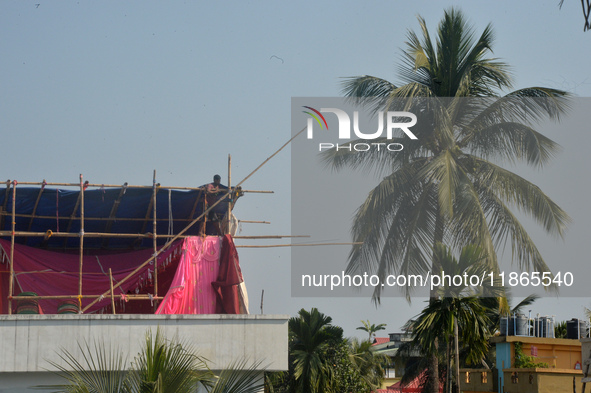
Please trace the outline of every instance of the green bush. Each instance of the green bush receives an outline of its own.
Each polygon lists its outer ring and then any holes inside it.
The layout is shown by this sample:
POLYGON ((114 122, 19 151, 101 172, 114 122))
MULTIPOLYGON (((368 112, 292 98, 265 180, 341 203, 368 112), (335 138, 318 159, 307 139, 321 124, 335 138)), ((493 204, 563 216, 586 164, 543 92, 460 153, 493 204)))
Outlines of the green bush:
POLYGON ((522 346, 522 342, 515 342, 514 346, 515 352, 515 357, 514 368, 549 368, 548 364, 544 362, 535 362, 535 357, 531 356, 528 356, 523 353, 522 346))

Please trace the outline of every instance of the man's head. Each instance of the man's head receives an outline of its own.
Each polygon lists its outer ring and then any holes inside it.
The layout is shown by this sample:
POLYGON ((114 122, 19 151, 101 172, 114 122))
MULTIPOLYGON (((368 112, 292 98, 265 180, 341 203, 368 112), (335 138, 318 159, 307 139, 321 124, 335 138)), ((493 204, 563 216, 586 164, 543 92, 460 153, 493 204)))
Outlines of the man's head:
POLYGON ((213 182, 216 186, 220 184, 221 180, 221 176, 217 174, 213 177, 213 182))

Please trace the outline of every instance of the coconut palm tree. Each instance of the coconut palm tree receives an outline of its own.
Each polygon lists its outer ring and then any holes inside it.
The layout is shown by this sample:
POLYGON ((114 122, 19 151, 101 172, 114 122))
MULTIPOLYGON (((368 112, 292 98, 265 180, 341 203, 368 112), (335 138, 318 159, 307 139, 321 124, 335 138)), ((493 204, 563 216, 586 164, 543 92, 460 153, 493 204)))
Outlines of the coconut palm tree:
MULTIPOLYGON (((517 90, 497 99, 498 89, 511 87, 511 78, 504 63, 486 57, 492 46, 492 29, 489 24, 477 40, 460 10, 447 10, 438 28, 436 41, 432 42, 424 20, 419 17, 423 38, 422 42, 414 32, 409 32, 401 76, 404 83, 399 86, 382 79, 370 76, 348 78, 344 84, 344 94, 352 100, 380 112, 398 104, 429 110, 422 127, 420 121, 413 129, 419 139, 392 139, 404 143, 404 151, 395 153, 382 149, 360 153, 343 149, 325 151, 323 159, 336 170, 347 167, 371 170, 385 175, 357 211, 352 229, 355 245, 350 253, 348 271, 352 273, 360 271, 375 272, 384 278, 391 273, 432 271, 431 256, 433 245, 440 241, 458 249, 471 243, 484 248, 492 265, 496 264, 495 246, 511 243, 514 256, 523 270, 549 271, 542 256, 511 208, 515 206, 529 215, 548 232, 562 237, 569 219, 566 213, 536 186, 520 176, 500 166, 497 162, 524 162, 535 167, 543 167, 559 148, 558 144, 534 130, 532 122, 548 118, 557 119, 567 108, 567 92, 539 87, 517 90)), ((373 294, 378 300, 383 287, 377 286, 373 294)))
MULTIPOLYGON (((412 128, 417 140, 405 138, 375 139, 375 143, 402 143, 405 149, 395 153, 382 149, 360 153, 343 149, 325 151, 323 158, 336 171, 345 167, 374 171, 383 177, 356 212, 352 229, 355 244, 349 256, 347 273, 368 272, 384 279, 390 274, 420 274, 429 271, 436 273, 441 269, 432 260, 433 245, 442 241, 457 250, 471 243, 486 251, 489 271, 497 271, 496 247, 510 243, 514 258, 522 270, 549 271, 545 261, 513 210, 515 208, 528 214, 549 233, 562 237, 569 219, 568 215, 536 186, 522 177, 504 168, 499 164, 522 162, 539 169, 558 151, 558 145, 535 130, 535 123, 548 118, 556 120, 568 107, 568 94, 562 91, 541 87, 524 88, 498 97, 503 90, 512 88, 512 80, 506 64, 496 59, 487 57, 492 50, 493 32, 489 24, 478 38, 461 12, 454 8, 445 11, 433 41, 423 18, 418 17, 423 38, 410 30, 400 73, 402 84, 397 84, 372 76, 351 77, 345 80, 343 90, 346 97, 374 112, 405 109, 421 115, 421 120, 412 128)), ((431 386, 436 387, 437 359, 432 357, 431 386)), ((382 286, 376 286, 372 296, 379 303, 382 286)))
POLYGON ((363 321, 365 320, 361 320, 363 326, 358 327, 355 329, 359 330, 363 330, 367 332, 369 336, 368 339, 370 342, 372 339, 372 335, 374 338, 377 331, 384 330, 387 325, 383 323, 381 324, 376 325, 374 324, 370 324, 369 320, 363 321))
POLYGON ((352 362, 357 368, 361 377, 366 385, 370 387, 372 391, 379 389, 384 378, 384 368, 388 365, 389 360, 386 356, 378 354, 371 350, 372 348, 372 343, 367 340, 360 341, 355 338, 350 340, 349 344, 351 353, 350 357, 352 362))
POLYGON ((295 381, 294 392, 326 392, 331 384, 331 365, 326 364, 324 355, 331 346, 335 346, 343 341, 343 331, 340 327, 331 325, 332 318, 320 312, 316 308, 312 308, 309 312, 304 309, 299 310, 297 317, 290 318, 288 325, 291 336, 290 355, 293 364, 295 381))
MULTIPOLYGON (((466 351, 466 362, 470 364, 479 364, 487 355, 490 321, 485 303, 477 295, 477 291, 465 282, 460 285, 443 286, 438 288, 438 295, 421 313, 413 325, 413 340, 427 355, 432 355, 439 350, 438 343, 445 342, 447 347, 447 380, 450 381, 451 365, 450 337, 453 339, 454 367, 454 376, 457 392, 459 393, 460 340, 466 351)), ((433 254, 435 262, 450 276, 474 275, 479 277, 486 267, 484 263, 486 255, 481 248, 471 245, 464 246, 458 260, 453 256, 450 249, 441 243, 436 243, 433 254)))

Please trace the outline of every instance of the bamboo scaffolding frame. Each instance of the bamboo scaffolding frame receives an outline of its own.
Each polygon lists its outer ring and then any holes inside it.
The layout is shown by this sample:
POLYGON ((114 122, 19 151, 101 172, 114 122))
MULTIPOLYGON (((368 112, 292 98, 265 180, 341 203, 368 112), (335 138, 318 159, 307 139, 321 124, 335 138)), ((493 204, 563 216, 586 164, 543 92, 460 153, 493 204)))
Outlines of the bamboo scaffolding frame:
POLYGON ((115 309, 114 293, 113 282, 112 270, 110 267, 109 270, 110 285, 111 293, 111 298, 112 314, 116 314, 115 309))
MULTIPOLYGON (((156 170, 154 173, 152 189, 154 190, 152 199, 153 209, 153 234, 133 234, 101 232, 84 233, 84 220, 107 220, 112 223, 121 198, 127 188, 136 188, 145 189, 151 186, 119 185, 112 185, 83 183, 83 175, 80 174, 79 184, 69 183, 23 182, 19 184, 26 186, 34 185, 42 187, 37 198, 37 205, 46 186, 70 187, 79 187, 80 191, 78 203, 80 203, 80 232, 77 234, 69 232, 72 223, 75 218, 77 207, 69 218, 68 232, 38 232, 22 231, 16 232, 16 180, 12 182, 12 231, 0 231, 0 236, 11 235, 9 295, 9 313, 12 313, 12 304, 14 288, 14 251, 15 237, 39 236, 74 237, 78 236, 80 240, 79 251, 79 275, 78 295, 34 296, 27 298, 34 299, 78 299, 81 313, 83 313, 110 293, 112 308, 115 313, 114 302, 115 298, 139 300, 161 300, 157 293, 157 257, 177 239, 185 237, 183 234, 196 223, 205 217, 209 211, 226 199, 230 200, 228 208, 228 221, 233 206, 232 201, 233 194, 237 189, 244 193, 273 193, 273 191, 255 190, 241 190, 241 185, 304 131, 305 128, 291 138, 234 187, 231 187, 231 156, 228 154, 228 192, 205 210, 197 217, 193 219, 177 219, 172 221, 190 222, 176 235, 157 235, 156 198, 156 193, 159 188, 174 190, 200 190, 202 193, 205 187, 163 187, 156 183, 156 170), (98 237, 111 238, 124 237, 152 238, 154 242, 154 254, 125 277, 114 285, 111 268, 109 272, 110 289, 99 295, 82 295, 82 288, 84 243, 84 237, 98 237), (87 187, 114 188, 123 188, 118 199, 114 204, 108 218, 89 217, 85 218, 84 199, 84 193, 87 187), (155 294, 143 295, 115 295, 113 291, 154 260, 155 294), (157 245, 157 237, 167 238, 166 244, 158 250, 157 245), (94 299, 92 302, 82 309, 82 299, 94 299)), ((304 235, 288 236, 273 235, 269 236, 236 236, 235 239, 277 239, 289 237, 310 237, 304 235)), ((58 216, 37 216, 35 207, 32 214, 19 214, 18 217, 31 217, 29 231, 34 218, 46 218, 53 219, 58 216)), ((239 247, 268 247, 305 246, 306 244, 290 245, 256 246, 236 246, 239 247)), ((122 221, 148 220, 149 211, 144 219, 122 218, 116 218, 122 221)), ((9 214, 0 209, 0 221, 9 214)), ((342 243, 318 243, 308 245, 336 245, 342 243)), ((244 223, 270 223, 265 221, 251 221, 243 220, 244 223)), ((8 180, 6 194, 8 195, 11 182, 8 180)), ((6 206, 8 197, 4 202, 6 206)))
MULTIPOLYGON (((153 260, 155 261, 154 265, 157 269, 157 256, 162 252, 176 240, 184 233, 193 225, 206 215, 212 208, 216 206, 226 198, 224 197, 218 200, 199 216, 196 218, 180 232, 169 240, 168 240, 166 244, 151 257, 143 263, 121 280, 117 284, 115 287, 117 288, 125 282, 131 277, 153 260)), ((97 299, 85 307, 82 311, 83 312, 85 311, 97 302, 97 299)), ((108 291, 102 295, 103 296, 109 293, 108 291)))

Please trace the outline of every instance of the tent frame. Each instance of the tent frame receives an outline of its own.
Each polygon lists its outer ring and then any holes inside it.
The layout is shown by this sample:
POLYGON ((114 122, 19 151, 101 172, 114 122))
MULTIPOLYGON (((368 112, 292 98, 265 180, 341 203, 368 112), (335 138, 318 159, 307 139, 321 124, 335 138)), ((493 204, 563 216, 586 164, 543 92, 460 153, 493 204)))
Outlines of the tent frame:
MULTIPOLYGON (((115 295, 113 291, 152 261, 156 259, 159 254, 179 238, 184 238, 183 234, 196 223, 203 219, 202 225, 206 224, 208 212, 224 200, 229 198, 228 211, 224 218, 226 233, 229 227, 230 214, 235 202, 231 200, 235 191, 255 193, 274 193, 270 191, 242 190, 238 187, 231 188, 231 156, 228 154, 228 191, 195 219, 181 219, 189 223, 176 235, 157 235, 156 195, 161 188, 173 190, 201 190, 192 209, 192 217, 197 208, 199 200, 206 187, 162 187, 156 180, 156 170, 154 170, 152 186, 122 185, 91 184, 87 181, 83 183, 83 174, 79 175, 79 183, 49 183, 44 180, 40 182, 19 182, 15 180, 6 182, 6 196, 4 200, 4 204, 0 209, 0 225, 4 223, 8 198, 12 191, 11 222, 11 231, 0 231, 0 237, 10 236, 9 274, 8 293, 8 313, 12 315, 12 302, 14 298, 14 285, 15 275, 13 262, 15 237, 64 237, 65 241, 69 238, 80 237, 79 250, 79 278, 78 293, 74 295, 46 296, 28 296, 27 299, 77 299, 82 314, 102 298, 110 296, 112 306, 116 297, 123 299, 123 295, 115 295), (103 246, 107 246, 110 238, 153 238, 153 255, 115 285, 110 271, 110 289, 100 295, 82 295, 82 286, 84 242, 84 237, 95 237, 104 238, 103 246), (58 218, 53 216, 49 217, 36 215, 37 207, 46 186, 73 187, 79 187, 80 191, 74 210, 70 218, 66 232, 30 232, 34 218, 58 218), (144 218, 116 218, 121 221, 130 220, 142 220, 146 230, 152 214, 152 233, 148 234, 113 233, 108 231, 115 218, 119 203, 125 191, 130 188, 153 189, 151 201, 144 218), (90 188, 122 188, 119 196, 115 201, 108 218, 89 218, 93 220, 107 220, 107 232, 98 232, 84 233, 85 216, 84 199, 85 189, 90 188), (41 186, 31 215, 20 214, 19 217, 31 216, 27 231, 16 231, 16 193, 17 185, 34 186, 41 186), (77 218, 80 223, 80 233, 75 233, 70 232, 73 223, 77 218), (157 245, 157 238, 168 239, 165 245, 158 250, 157 245), (95 299, 88 305, 82 310, 82 299, 95 299), (75 217, 77 212, 79 207, 79 217, 75 217)), ((162 300, 163 296, 158 296, 158 269, 154 268, 154 294, 124 295, 126 300, 162 300)), ((264 236, 248 238, 270 238, 264 236)), ((114 315, 116 307, 111 307, 114 315)))

